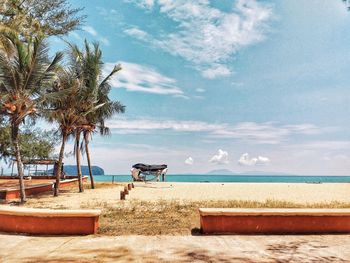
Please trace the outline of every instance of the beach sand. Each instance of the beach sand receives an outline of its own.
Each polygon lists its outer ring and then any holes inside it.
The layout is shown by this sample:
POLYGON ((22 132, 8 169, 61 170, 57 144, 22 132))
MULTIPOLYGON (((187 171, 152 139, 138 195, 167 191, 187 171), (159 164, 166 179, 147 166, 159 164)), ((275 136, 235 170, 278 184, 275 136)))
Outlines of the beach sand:
POLYGON ((25 206, 34 207, 65 208, 76 209, 91 206, 93 203, 97 208, 104 205, 113 206, 120 204, 122 202, 127 204, 129 200, 136 201, 178 201, 182 202, 205 201, 221 201, 238 200, 257 201, 262 202, 269 200, 284 201, 303 204, 322 203, 339 202, 350 203, 350 184, 346 183, 328 183, 318 184, 296 183, 178 183, 158 182, 146 183, 136 182, 134 187, 126 197, 126 202, 120 200, 120 191, 124 189, 124 184, 104 184, 103 186, 93 190, 87 189, 82 193, 77 193, 76 188, 69 191, 64 190, 62 194, 58 197, 54 198, 50 195, 44 195, 29 199, 25 206))
POLYGON ((350 184, 338 183, 318 184, 296 183, 146 183, 137 183, 136 188, 130 195, 129 199, 134 200, 136 199, 149 201, 162 199, 169 200, 175 199, 178 200, 199 201, 214 200, 246 200, 255 201, 278 200, 299 203, 305 203, 328 202, 336 201, 343 202, 350 202, 350 184))

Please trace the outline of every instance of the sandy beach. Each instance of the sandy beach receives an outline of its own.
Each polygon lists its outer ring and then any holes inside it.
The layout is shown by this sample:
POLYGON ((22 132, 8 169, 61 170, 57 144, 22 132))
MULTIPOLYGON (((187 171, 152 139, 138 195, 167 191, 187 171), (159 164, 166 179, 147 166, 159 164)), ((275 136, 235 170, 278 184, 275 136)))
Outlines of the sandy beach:
POLYGON ((342 202, 350 202, 350 184, 340 184, 336 183, 330 184, 282 183, 148 183, 146 184, 138 183, 135 190, 130 196, 131 201, 136 199, 152 201, 161 199, 170 200, 199 201, 214 200, 245 200, 256 201, 277 200, 300 203, 312 203, 337 201, 342 202))
POLYGON ((84 193, 77 193, 75 188, 70 191, 63 190, 62 194, 58 197, 53 199, 50 195, 43 195, 35 199, 29 199, 25 206, 34 207, 68 208, 75 209, 93 205, 97 208, 105 205, 114 206, 118 206, 121 202, 126 203, 129 201, 178 201, 182 202, 205 201, 218 201, 241 200, 263 202, 267 200, 274 200, 305 204, 320 203, 339 202, 350 203, 350 184, 342 183, 325 183, 321 184, 287 183, 168 183, 155 182, 151 183, 135 183, 135 187, 126 198, 126 202, 120 200, 120 191, 124 189, 124 184, 107 184, 94 190, 86 189, 84 193))

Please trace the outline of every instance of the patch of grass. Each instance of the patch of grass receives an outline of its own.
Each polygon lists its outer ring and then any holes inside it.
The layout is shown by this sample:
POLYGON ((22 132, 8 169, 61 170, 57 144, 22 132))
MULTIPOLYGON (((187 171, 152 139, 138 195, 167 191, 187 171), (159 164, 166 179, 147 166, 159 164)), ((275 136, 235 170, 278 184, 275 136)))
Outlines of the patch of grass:
MULTIPOLYGON (((329 203, 321 203, 303 204, 274 200, 268 200, 264 202, 234 200, 230 201, 209 201, 191 202, 185 203, 177 201, 162 201, 156 202, 134 201, 130 201, 123 203, 118 207, 110 206, 106 203, 102 203, 98 204, 102 210, 102 214, 100 220, 100 234, 107 235, 188 235, 195 229, 199 229, 199 219, 198 208, 202 207, 239 208, 350 208, 350 203, 333 202, 329 203)), ((92 205, 87 202, 83 207, 90 208, 96 207, 96 204, 92 205)))

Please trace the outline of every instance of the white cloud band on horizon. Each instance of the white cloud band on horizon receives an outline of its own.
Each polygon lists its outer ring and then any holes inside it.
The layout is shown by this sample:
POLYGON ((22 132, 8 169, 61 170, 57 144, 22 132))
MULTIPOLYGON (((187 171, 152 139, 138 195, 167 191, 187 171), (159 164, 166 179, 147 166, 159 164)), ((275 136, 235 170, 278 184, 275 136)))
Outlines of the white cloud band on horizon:
POLYGON ((244 141, 249 143, 264 144, 279 144, 288 140, 291 135, 315 135, 327 132, 332 129, 326 128, 321 128, 311 124, 283 125, 279 125, 275 123, 266 123, 244 122, 235 124, 221 123, 211 123, 199 121, 158 120, 145 118, 141 119, 131 119, 115 118, 108 122, 108 126, 116 133, 127 134, 143 134, 150 133, 157 130, 172 130, 176 132, 201 132, 210 137, 217 139, 234 139, 244 141))
POLYGON ((175 30, 170 31, 163 28, 160 32, 150 33, 136 26, 128 26, 123 32, 128 35, 151 45, 156 48, 159 48, 175 56, 179 56, 192 64, 194 68, 201 72, 202 76, 210 79, 231 75, 232 69, 229 62, 235 53, 244 47, 254 44, 261 41, 265 38, 267 23, 271 18, 272 14, 271 7, 253 0, 239 0, 234 3, 231 10, 226 12, 211 6, 210 1, 206 0, 197 1, 191 0, 179 0, 175 1, 161 0, 123 0, 126 2, 133 3, 138 7, 147 10, 147 12, 159 12, 177 25, 175 30))

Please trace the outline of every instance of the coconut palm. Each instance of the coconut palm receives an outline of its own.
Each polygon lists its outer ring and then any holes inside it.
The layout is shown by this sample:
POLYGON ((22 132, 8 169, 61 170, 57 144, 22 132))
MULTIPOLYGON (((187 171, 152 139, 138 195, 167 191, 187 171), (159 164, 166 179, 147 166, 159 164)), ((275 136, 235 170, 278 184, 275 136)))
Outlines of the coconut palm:
MULTIPOLYGON (((124 112, 125 108, 119 101, 111 101, 108 96, 111 89, 109 82, 113 75, 122 69, 120 65, 116 65, 110 73, 106 77, 102 78, 102 69, 103 65, 102 58, 102 53, 97 42, 93 44, 92 49, 87 41, 85 41, 84 51, 82 51, 75 45, 70 45, 71 64, 76 70, 76 76, 81 79, 83 79, 84 85, 84 90, 83 95, 81 98, 80 107, 81 113, 85 116, 82 120, 82 124, 76 129, 75 147, 78 175, 81 179, 80 158, 80 144, 81 133, 83 133, 83 140, 89 168, 91 187, 94 188, 94 183, 91 165, 91 161, 89 149, 89 139, 97 127, 99 129, 101 134, 105 135, 109 133, 109 129, 105 125, 105 120, 109 118, 114 114, 124 112)), ((82 183, 78 190, 83 191, 82 183)))
POLYGON ((7 115, 9 119, 11 128, 11 138, 14 149, 20 185, 20 198, 22 203, 26 201, 23 177, 23 168, 19 144, 19 138, 20 126, 25 120, 29 116, 35 115, 42 102, 46 99, 47 88, 52 85, 52 82, 55 76, 55 72, 62 57, 62 53, 57 53, 51 61, 48 58, 48 49, 46 44, 42 37, 37 37, 32 40, 23 43, 16 34, 9 32, 2 32, 0 39, 0 92, 1 96, 0 106, 2 114, 7 115))
POLYGON ((81 116, 77 110, 78 108, 77 102, 78 104, 79 93, 81 89, 81 84, 80 80, 76 78, 74 74, 70 71, 61 69, 57 75, 57 80, 53 88, 54 92, 58 92, 67 91, 63 94, 59 98, 50 100, 46 108, 45 114, 46 118, 49 122, 53 122, 59 124, 59 131, 61 138, 61 144, 56 172, 56 181, 54 191, 54 196, 58 196, 59 192, 60 183, 60 179, 63 171, 62 170, 65 146, 68 139, 70 135, 74 134, 75 129, 80 124, 81 116))
POLYGON ((105 121, 110 118, 117 113, 125 113, 125 106, 120 103, 121 102, 116 101, 112 101, 108 98, 108 94, 111 87, 106 83, 102 86, 98 85, 100 95, 98 104, 104 104, 95 111, 90 113, 86 118, 87 124, 83 126, 83 136, 88 164, 89 172, 91 183, 91 188, 94 189, 94 182, 92 170, 91 165, 91 161, 89 148, 89 144, 90 138, 92 134, 95 130, 97 128, 102 136, 109 135, 111 130, 105 125, 105 121), (106 94, 100 94, 104 92, 106 94))

